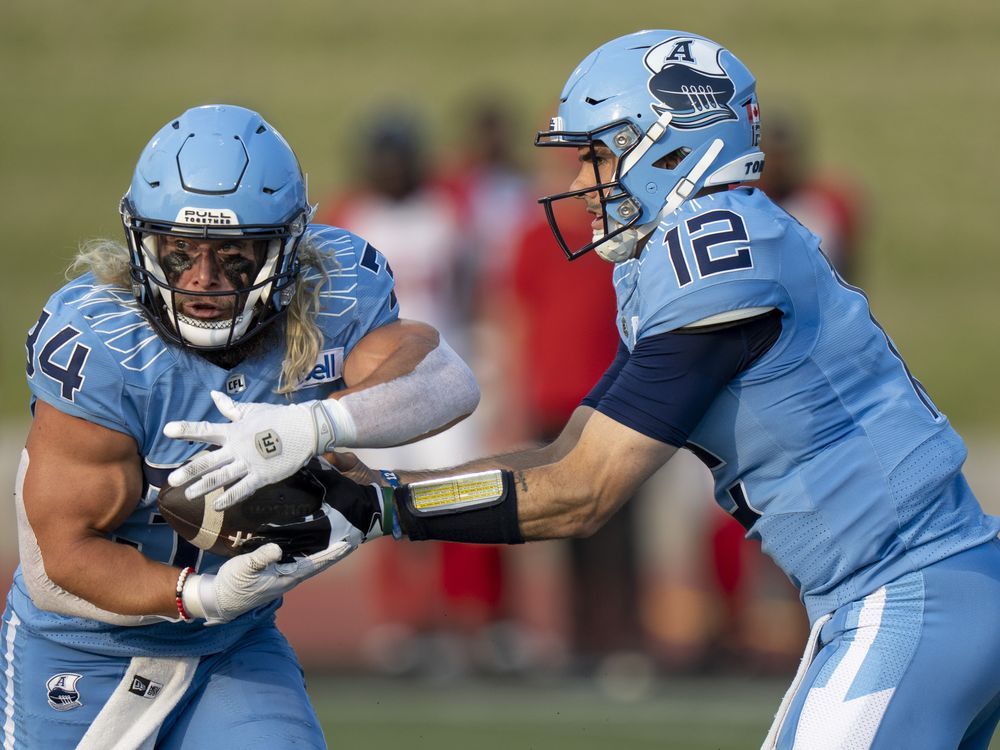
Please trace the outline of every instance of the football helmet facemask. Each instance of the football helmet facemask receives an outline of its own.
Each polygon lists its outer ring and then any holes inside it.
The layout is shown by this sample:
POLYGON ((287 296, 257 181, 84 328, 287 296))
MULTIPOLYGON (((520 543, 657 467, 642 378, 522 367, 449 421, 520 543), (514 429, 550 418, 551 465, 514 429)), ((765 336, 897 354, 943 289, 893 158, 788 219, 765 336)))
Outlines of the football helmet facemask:
POLYGON ((641 31, 610 41, 589 54, 571 74, 560 96, 558 115, 551 120, 550 129, 536 134, 535 146, 588 148, 595 173, 594 186, 546 196, 540 199, 556 240, 571 261, 594 248, 603 259, 617 263, 635 256, 637 243, 651 233, 662 219, 704 188, 759 179, 765 157, 759 147, 760 119, 753 75, 732 53, 705 37, 669 30, 641 31), (594 230, 592 242, 574 250, 568 246, 556 215, 555 203, 570 198, 576 198, 595 192, 602 210, 603 227, 594 230), (613 180, 601 182, 594 149, 598 143, 608 147, 618 159, 613 180))
POLYGON ((200 350, 223 350, 248 339, 281 314, 293 296, 298 269, 297 248, 313 212, 307 200, 305 181, 294 153, 283 137, 257 113, 237 106, 213 105, 192 108, 165 125, 148 143, 139 157, 128 193, 122 199, 120 210, 129 249, 133 294, 164 338, 200 350), (179 288, 172 283, 160 261, 160 246, 167 236, 200 240, 252 240, 261 251, 249 284, 232 290, 199 292, 179 288), (189 299, 201 296, 221 306, 220 296, 234 298, 232 318, 206 320, 189 317, 182 312, 177 298, 189 299))

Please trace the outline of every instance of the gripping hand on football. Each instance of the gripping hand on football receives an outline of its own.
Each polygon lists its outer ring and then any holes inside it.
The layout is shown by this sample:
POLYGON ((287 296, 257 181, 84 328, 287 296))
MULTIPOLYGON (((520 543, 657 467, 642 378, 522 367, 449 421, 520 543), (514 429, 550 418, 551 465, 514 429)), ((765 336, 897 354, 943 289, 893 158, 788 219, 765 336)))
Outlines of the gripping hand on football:
POLYGON ((313 482, 322 486, 323 511, 330 520, 332 538, 343 539, 357 545, 385 535, 399 536, 399 524, 396 514, 394 489, 380 485, 375 481, 376 475, 352 454, 335 454, 336 467, 322 457, 305 468, 301 474, 309 476, 313 482), (354 467, 349 473, 347 467, 354 467))
POLYGON ((218 445, 219 449, 202 453, 169 475, 168 482, 175 487, 192 482, 185 494, 190 500, 223 486, 228 488, 214 501, 214 508, 219 511, 241 502, 263 486, 285 479, 303 466, 313 457, 332 450, 336 444, 338 403, 328 399, 288 405, 273 405, 257 403, 237 403, 220 392, 212 391, 211 396, 219 411, 231 421, 226 423, 171 421, 162 430, 167 437, 218 445))
POLYGON ((303 581, 319 573, 350 554, 357 547, 353 542, 343 540, 332 543, 319 552, 284 563, 279 562, 284 554, 278 544, 267 544, 249 553, 234 557, 223 564, 216 574, 192 574, 185 580, 182 595, 184 608, 193 618, 203 618, 211 625, 227 622, 250 610, 279 598, 303 581))

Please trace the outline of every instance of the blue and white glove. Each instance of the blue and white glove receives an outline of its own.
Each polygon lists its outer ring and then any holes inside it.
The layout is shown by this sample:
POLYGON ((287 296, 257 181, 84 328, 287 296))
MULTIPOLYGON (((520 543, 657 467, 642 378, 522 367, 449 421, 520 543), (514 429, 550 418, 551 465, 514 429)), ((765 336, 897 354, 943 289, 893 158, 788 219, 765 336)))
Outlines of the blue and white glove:
POLYGON ((182 595, 184 608, 192 618, 206 618, 206 624, 211 625, 227 622, 257 607, 279 598, 303 581, 319 573, 345 557, 356 549, 356 544, 346 540, 332 543, 320 552, 285 563, 279 562, 283 554, 279 545, 273 543, 265 545, 252 552, 236 556, 224 563, 216 574, 191 574, 184 581, 182 595))
POLYGON ((219 391, 212 391, 211 396, 219 411, 232 422, 225 423, 173 421, 166 424, 162 433, 168 437, 219 445, 217 450, 203 452, 168 476, 168 482, 176 487, 192 482, 184 494, 191 500, 220 487, 230 485, 214 502, 214 510, 221 511, 244 500, 259 489, 288 477, 301 468, 313 457, 332 450, 337 443, 339 421, 343 419, 343 407, 335 400, 326 399, 288 405, 276 405, 256 403, 237 403, 219 391))

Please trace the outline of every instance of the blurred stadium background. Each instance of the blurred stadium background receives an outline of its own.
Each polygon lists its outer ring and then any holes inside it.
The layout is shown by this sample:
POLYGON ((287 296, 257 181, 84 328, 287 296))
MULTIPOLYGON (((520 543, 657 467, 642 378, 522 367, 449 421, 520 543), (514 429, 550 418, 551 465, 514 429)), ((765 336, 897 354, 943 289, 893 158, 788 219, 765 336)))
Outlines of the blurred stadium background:
MULTIPOLYGON (((854 0, 805 6, 785 0, 675 4, 639 0, 626 4, 522 0, 472 5, 451 0, 345 3, 316 0, 135 3, 7 0, 0 7, 0 221, 6 264, 2 278, 4 321, 0 334, 0 479, 9 487, 27 426, 27 392, 23 378, 24 335, 83 239, 121 234, 116 208, 142 145, 166 119, 196 104, 223 101, 257 108, 290 140, 309 176, 311 199, 352 196, 356 156, 367 139, 371 112, 414 111, 425 120, 434 167, 448 168, 466 145, 471 102, 495 101, 506 107, 517 127, 516 157, 529 175, 539 161, 530 146, 534 130, 545 126, 557 93, 574 65, 600 42, 640 28, 680 28, 705 34, 730 47, 758 76, 766 148, 769 108, 799 112, 810 133, 816 166, 849 177, 865 204, 866 230, 856 275, 909 364, 970 444, 969 477, 990 512, 1000 512, 1000 405, 994 380, 1000 365, 996 308, 1000 283, 996 127, 1000 109, 1000 6, 978 0, 854 0)), ((435 630, 403 642, 383 618, 386 592, 376 551, 368 548, 290 597, 279 619, 301 655, 331 745, 436 747, 601 748, 757 748, 798 656, 803 619, 780 576, 760 570, 746 617, 754 642, 712 661, 704 652, 721 615, 705 588, 705 476, 684 463, 662 474, 639 508, 641 653, 615 653, 595 669, 578 669, 570 653, 565 548, 557 544, 530 546, 508 554, 504 626, 513 626, 509 654, 495 654, 492 670, 467 665, 435 630), (393 643, 409 646, 386 658, 393 643)), ((428 552, 408 560, 419 568, 409 595, 433 610, 441 604, 428 552)), ((6 570, 17 562, 10 502, 0 514, 0 560, 6 570)), ((489 392, 481 428, 503 441, 503 413, 489 392)), ((490 388, 507 363, 482 363, 490 388)))

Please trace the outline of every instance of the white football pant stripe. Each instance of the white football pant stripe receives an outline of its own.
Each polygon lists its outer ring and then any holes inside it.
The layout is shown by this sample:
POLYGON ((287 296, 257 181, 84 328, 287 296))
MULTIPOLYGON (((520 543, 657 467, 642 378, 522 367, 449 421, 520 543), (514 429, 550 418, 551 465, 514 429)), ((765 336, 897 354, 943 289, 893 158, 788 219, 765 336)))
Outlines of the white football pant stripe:
POLYGON ((812 750, 866 750, 870 748, 895 688, 891 688, 847 700, 847 695, 879 632, 886 598, 886 589, 883 587, 866 597, 858 618, 857 628, 853 640, 824 687, 810 689, 802 709, 795 737, 794 747, 812 750))
POLYGON ((5 690, 5 719, 3 727, 3 750, 14 750, 14 668, 13 664, 14 656, 14 642, 18 625, 20 621, 15 612, 12 611, 5 639, 5 677, 6 681, 5 690))
POLYGON ((811 629, 803 656, 793 680, 782 700, 761 750, 774 750, 777 746, 777 739, 782 728, 789 709, 798 692, 818 649, 820 633, 824 625, 831 619, 832 615, 828 614, 819 618, 811 629))

